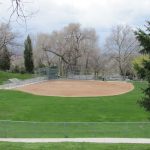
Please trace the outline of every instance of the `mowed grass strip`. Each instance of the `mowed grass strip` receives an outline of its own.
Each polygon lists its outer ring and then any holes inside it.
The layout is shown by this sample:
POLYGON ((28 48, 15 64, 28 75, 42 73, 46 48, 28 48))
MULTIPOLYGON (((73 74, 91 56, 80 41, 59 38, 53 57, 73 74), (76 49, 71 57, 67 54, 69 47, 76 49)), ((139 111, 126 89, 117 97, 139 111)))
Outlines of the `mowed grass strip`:
POLYGON ((9 143, 5 142, 7 143, 0 143, 0 149, 3 150, 148 150, 150 149, 150 145, 131 144, 101 144, 83 143, 42 143, 31 144, 19 143, 9 143))
POLYGON ((101 137, 114 137, 119 138, 117 137, 130 138, 150 138, 150 123, 99 123, 50 123, 41 123, 21 122, 1 121, 0 124, 0 137, 3 138, 8 138, 6 137, 13 138, 82 138, 86 137, 90 138, 101 137))
POLYGON ((23 79, 21 80, 25 79, 28 79, 34 77, 32 74, 24 74, 16 73, 12 73, 8 72, 0 71, 0 84, 2 84, 8 80, 9 79, 14 78, 23 79))
POLYGON ((141 88, 146 88, 146 82, 134 82, 135 89, 128 93, 116 96, 99 97, 81 98, 58 97, 38 96, 21 92, 8 90, 0 90, 0 120, 29 121, 53 122, 117 122, 125 122, 132 121, 130 122, 139 121, 137 122, 144 121, 148 121, 149 112, 147 113, 137 104, 137 100, 138 100, 142 97, 142 93, 141 88))

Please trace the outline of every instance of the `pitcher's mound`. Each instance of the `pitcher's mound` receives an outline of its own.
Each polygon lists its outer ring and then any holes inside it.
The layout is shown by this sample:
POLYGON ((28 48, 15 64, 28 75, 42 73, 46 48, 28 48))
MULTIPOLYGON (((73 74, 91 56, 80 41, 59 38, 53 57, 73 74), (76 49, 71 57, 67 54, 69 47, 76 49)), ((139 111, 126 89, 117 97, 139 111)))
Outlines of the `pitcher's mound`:
POLYGON ((116 81, 110 82, 96 81, 90 80, 92 81, 86 80, 87 81, 75 80, 51 80, 53 81, 48 81, 41 83, 34 84, 28 85, 21 87, 15 89, 17 90, 30 93, 37 95, 52 96, 56 96, 75 97, 82 97, 101 96, 108 96, 117 95, 129 92, 129 91, 133 90, 134 87, 133 84, 125 82, 120 82, 116 81))

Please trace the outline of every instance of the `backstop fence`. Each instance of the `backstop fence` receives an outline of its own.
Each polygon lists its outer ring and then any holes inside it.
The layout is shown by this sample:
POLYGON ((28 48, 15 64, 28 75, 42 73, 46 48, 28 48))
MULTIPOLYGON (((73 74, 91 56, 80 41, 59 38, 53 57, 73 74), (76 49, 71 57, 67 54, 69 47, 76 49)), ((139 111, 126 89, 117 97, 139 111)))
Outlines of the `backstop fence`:
POLYGON ((79 66, 72 66, 66 69, 62 69, 61 67, 61 69, 56 67, 50 67, 40 68, 35 71, 38 75, 43 76, 49 77, 47 78, 49 79, 67 79, 84 80, 123 80, 123 78, 119 75, 114 75, 108 76, 101 73, 99 73, 93 70, 88 68, 84 68, 84 67, 77 65, 79 66))
POLYGON ((69 66, 61 68, 55 67, 50 67, 40 68, 36 70, 36 73, 43 76, 47 76, 49 80, 50 79, 68 79, 85 80, 89 80, 98 79, 98 74, 91 69, 89 68, 85 68, 81 66, 77 65, 79 66, 69 66))
POLYGON ((87 138, 106 137, 113 137, 136 138, 134 137, 143 138, 150 138, 150 122, 36 122, 16 121, 10 121, 4 120, 6 121, 0 121, 0 138, 83 138, 83 137, 87 138))

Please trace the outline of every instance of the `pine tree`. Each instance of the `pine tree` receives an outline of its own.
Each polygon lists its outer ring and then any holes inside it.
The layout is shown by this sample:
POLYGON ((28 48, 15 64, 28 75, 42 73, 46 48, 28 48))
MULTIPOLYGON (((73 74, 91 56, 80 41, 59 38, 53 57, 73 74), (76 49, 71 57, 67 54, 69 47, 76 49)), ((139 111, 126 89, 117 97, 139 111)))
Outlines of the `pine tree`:
MULTIPOLYGON (((143 99, 139 101, 140 105, 146 109, 146 111, 150 111, 150 59, 149 60, 145 60, 143 61, 144 71, 145 76, 144 74, 145 79, 148 81, 148 86, 144 91, 144 96, 145 94, 144 98, 141 98, 143 99)), ((144 31, 140 29, 135 33, 137 37, 137 38, 139 41, 142 48, 141 53, 143 54, 147 54, 149 57, 150 58, 150 20, 145 27, 146 27, 146 31, 144 31)))
POLYGON ((5 71, 10 69, 10 61, 11 61, 10 57, 11 57, 10 53, 7 48, 7 46, 4 46, 2 50, 1 49, 0 58, 0 70, 4 70, 5 71))
POLYGON ((33 57, 32 46, 32 42, 29 35, 28 34, 27 38, 24 43, 25 48, 24 53, 24 61, 26 72, 31 73, 33 73, 34 69, 33 57))

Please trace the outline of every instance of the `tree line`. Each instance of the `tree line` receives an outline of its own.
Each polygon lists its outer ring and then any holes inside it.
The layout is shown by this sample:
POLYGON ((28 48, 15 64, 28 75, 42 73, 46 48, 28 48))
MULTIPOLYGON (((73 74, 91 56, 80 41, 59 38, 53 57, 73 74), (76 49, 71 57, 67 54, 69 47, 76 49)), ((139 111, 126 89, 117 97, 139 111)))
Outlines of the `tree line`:
POLYGON ((19 61, 15 62, 18 58, 16 57, 18 54, 13 51, 13 48, 18 46, 17 39, 17 33, 14 33, 11 28, 10 25, 2 23, 0 26, 0 70, 12 70, 34 73, 34 69, 45 67, 58 67, 60 76, 66 75, 68 70, 79 72, 81 72, 84 74, 88 74, 93 73, 97 77, 110 76, 108 75, 118 74, 125 79, 127 76, 131 78, 136 77, 140 77, 137 70, 143 67, 135 61, 133 61, 142 55, 139 52, 141 47, 139 42, 136 37, 135 32, 130 26, 126 25, 120 25, 114 26, 105 41, 104 48, 100 47, 99 38, 94 28, 83 28, 80 24, 76 23, 72 23, 57 31, 53 31, 52 33, 42 33, 35 35, 28 35, 23 45, 24 53, 19 54, 19 61))

